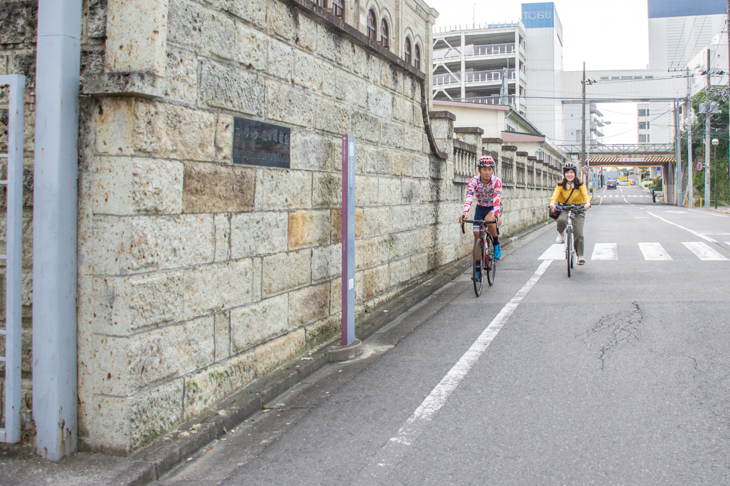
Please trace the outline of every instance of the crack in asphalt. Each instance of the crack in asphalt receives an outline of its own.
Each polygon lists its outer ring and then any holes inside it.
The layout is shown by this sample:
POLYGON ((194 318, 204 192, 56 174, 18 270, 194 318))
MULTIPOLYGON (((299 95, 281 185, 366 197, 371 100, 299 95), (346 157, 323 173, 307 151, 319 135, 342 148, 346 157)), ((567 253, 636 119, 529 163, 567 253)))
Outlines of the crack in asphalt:
POLYGON ((639 331, 640 325, 643 320, 643 313, 640 305, 636 302, 632 302, 632 309, 611 315, 602 317, 585 335, 592 341, 598 341, 599 353, 600 369, 604 370, 606 361, 618 347, 630 344, 639 340, 639 331))

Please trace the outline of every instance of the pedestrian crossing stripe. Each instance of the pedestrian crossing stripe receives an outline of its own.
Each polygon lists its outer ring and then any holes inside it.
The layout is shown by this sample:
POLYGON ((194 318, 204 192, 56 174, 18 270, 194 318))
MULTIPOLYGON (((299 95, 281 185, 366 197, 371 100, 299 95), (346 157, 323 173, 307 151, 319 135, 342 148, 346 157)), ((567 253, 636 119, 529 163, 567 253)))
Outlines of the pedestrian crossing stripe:
POLYGON ((608 195, 604 194, 600 194, 596 196, 598 197, 605 198, 625 198, 623 197, 629 198, 646 197, 651 198, 651 195, 632 195, 614 194, 608 195))
MULTIPOLYGON (((704 242, 681 242, 684 246, 701 261, 727 261, 730 260, 704 242)), ((637 244, 643 256, 646 261, 672 261, 673 259, 660 243, 656 242, 642 242, 637 244)), ((611 261, 618 260, 618 245, 615 243, 596 243, 593 249, 591 260, 596 260, 611 261)), ((565 259, 565 244, 553 244, 538 257, 538 260, 561 260, 565 259)), ((729 246, 730 242, 726 242, 729 246)))

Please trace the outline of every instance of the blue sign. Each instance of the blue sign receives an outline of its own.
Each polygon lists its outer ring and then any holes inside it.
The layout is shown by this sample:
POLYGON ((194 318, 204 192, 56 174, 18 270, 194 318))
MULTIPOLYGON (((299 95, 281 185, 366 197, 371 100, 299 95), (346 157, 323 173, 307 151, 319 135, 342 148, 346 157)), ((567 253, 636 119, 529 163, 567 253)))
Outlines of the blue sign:
POLYGON ((698 162, 697 167, 697 169, 698 171, 702 170, 703 167, 701 162, 698 162))
POLYGON ((657 167, 656 170, 657 174, 661 174, 661 169, 662 169, 661 167, 657 167))
POLYGON ((521 19, 526 28, 555 28, 559 39, 562 45, 563 28, 555 7, 554 3, 550 2, 542 3, 522 3, 522 15, 521 19))

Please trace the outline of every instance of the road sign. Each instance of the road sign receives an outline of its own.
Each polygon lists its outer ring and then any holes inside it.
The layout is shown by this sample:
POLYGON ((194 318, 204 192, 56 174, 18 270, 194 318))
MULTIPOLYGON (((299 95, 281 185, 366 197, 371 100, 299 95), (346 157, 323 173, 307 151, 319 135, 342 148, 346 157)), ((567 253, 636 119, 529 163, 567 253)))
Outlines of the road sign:
POLYGON ((644 158, 619 158, 619 162, 643 162, 644 160, 644 158))
POLYGON ((697 169, 698 171, 702 170, 703 167, 701 162, 698 162, 697 167, 697 169))

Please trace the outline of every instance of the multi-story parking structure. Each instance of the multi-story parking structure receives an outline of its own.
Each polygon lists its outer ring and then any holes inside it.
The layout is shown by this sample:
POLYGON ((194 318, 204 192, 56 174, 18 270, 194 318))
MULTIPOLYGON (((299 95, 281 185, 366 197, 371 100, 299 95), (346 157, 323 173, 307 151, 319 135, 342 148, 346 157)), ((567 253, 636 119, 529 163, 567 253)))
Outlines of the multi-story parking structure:
POLYGON ((487 24, 475 24, 471 27, 442 28, 434 31, 433 64, 433 94, 435 99, 497 105, 509 105, 516 111, 524 115, 526 111, 523 95, 526 89, 527 78, 525 72, 525 26, 519 21, 515 23, 487 24))

